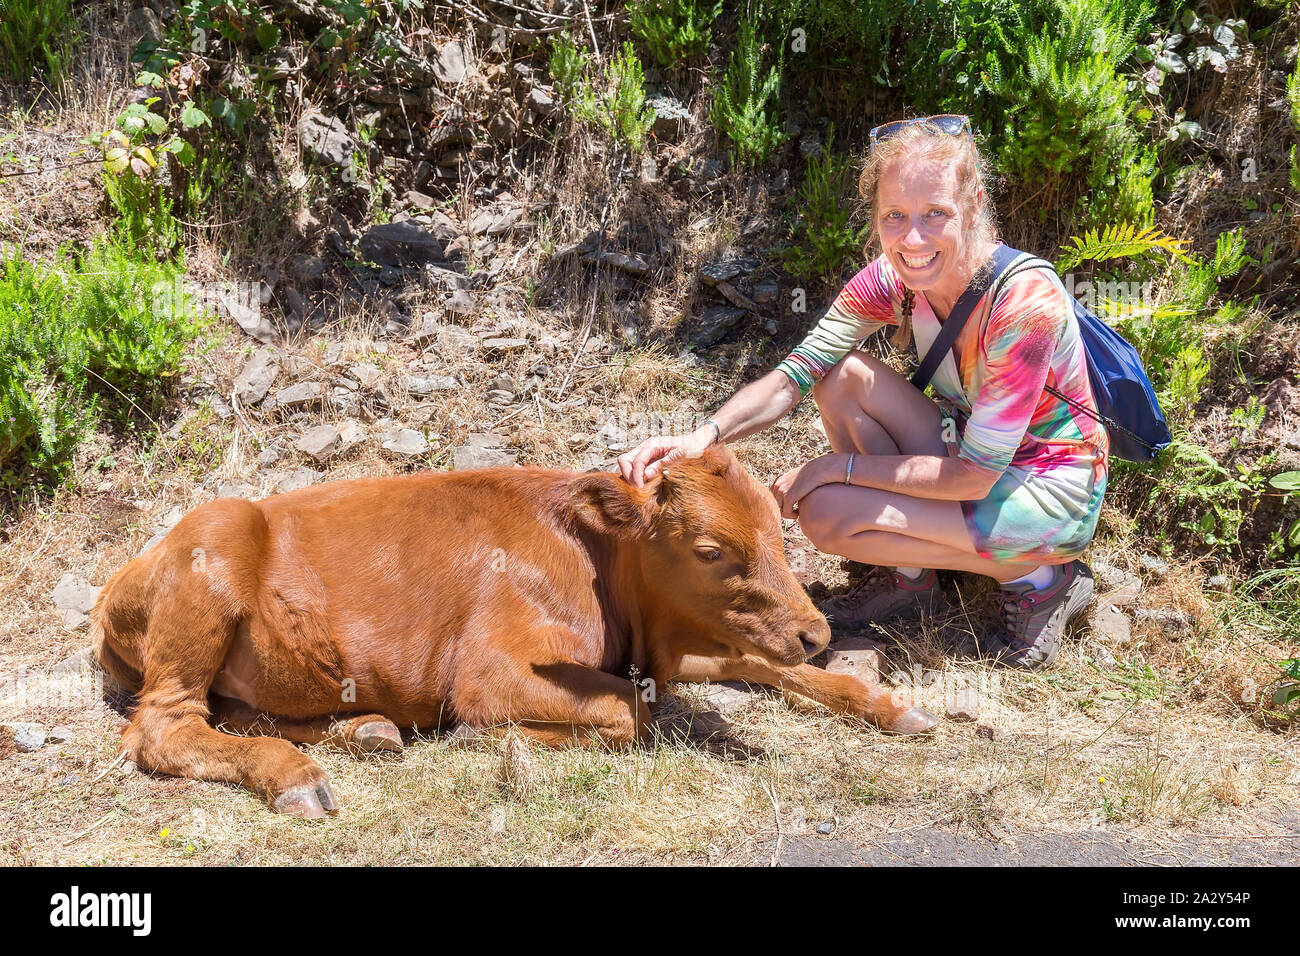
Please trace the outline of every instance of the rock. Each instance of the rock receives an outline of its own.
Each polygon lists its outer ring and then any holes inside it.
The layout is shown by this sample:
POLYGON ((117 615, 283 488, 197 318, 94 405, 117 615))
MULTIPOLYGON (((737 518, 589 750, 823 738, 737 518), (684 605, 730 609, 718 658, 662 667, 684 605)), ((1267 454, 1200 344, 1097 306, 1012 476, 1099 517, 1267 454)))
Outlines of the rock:
POLYGON ((446 325, 441 328, 437 338, 439 350, 443 355, 451 355, 476 351, 482 344, 479 337, 473 333, 461 327, 453 325, 446 325))
POLYGON ((469 289, 472 281, 467 276, 446 267, 427 263, 424 267, 423 276, 427 284, 435 288, 447 291, 457 291, 469 289))
POLYGON ((283 494, 309 486, 322 476, 322 473, 304 466, 289 473, 275 476, 272 485, 274 493, 283 494))
POLYGON ((362 425, 354 419, 345 419, 338 424, 339 438, 339 444, 336 453, 341 456, 346 454, 364 442, 368 438, 362 425))
POLYGON ((676 142, 689 127, 692 119, 690 111, 677 99, 663 95, 647 96, 646 104, 654 109, 655 113, 652 129, 656 136, 670 142, 676 142))
POLYGON ((603 251, 598 255, 594 250, 582 256, 583 261, 590 264, 602 263, 637 277, 644 276, 650 271, 651 263, 646 257, 638 254, 621 252, 610 250, 603 251))
POLYGON ((360 252, 365 258, 382 266, 422 265, 429 262, 443 261, 444 257, 442 245, 436 237, 411 220, 384 223, 373 226, 365 232, 359 241, 360 252))
POLYGON ((1175 632, 1189 628, 1193 622, 1191 615, 1184 611, 1171 607, 1149 608, 1140 607, 1134 610, 1134 617, 1138 620, 1148 620, 1157 622, 1166 630, 1175 632))
POLYGON ((829 820, 818 825, 817 830, 818 834, 828 836, 832 834, 834 830, 834 823, 829 820))
POLYGON ((10 737, 16 750, 25 753, 38 750, 46 743, 46 732, 41 724, 28 722, 14 722, 10 723, 0 723, 0 733, 5 737, 10 737))
POLYGON ((1230 589, 1230 583, 1227 575, 1220 573, 1209 577, 1206 581, 1206 587, 1215 590, 1226 591, 1230 589))
POLYGON ((501 352, 507 352, 516 351, 527 348, 529 344, 526 339, 510 337, 494 336, 489 336, 481 339, 480 343, 484 349, 501 352))
POLYGON ((374 387, 378 383, 382 373, 382 368, 372 363, 358 363, 348 367, 347 372, 350 377, 356 380, 361 387, 369 389, 374 387))
POLYGON ((407 428, 400 428, 381 444, 383 448, 400 456, 409 457, 416 457, 427 453, 429 449, 428 443, 420 432, 407 428))
POLYGON ((216 498, 239 498, 247 500, 253 498, 257 493, 257 489, 247 482, 242 480, 224 480, 217 483, 216 498))
POLYGON ((146 5, 132 10, 126 15, 123 28, 123 35, 131 48, 145 41, 159 42, 164 35, 164 26, 158 14, 146 5))
POLYGON ((257 459, 257 465, 260 470, 265 470, 275 464, 282 456, 281 450, 277 447, 273 446, 269 446, 260 453, 257 459))
POLYGON ((734 257, 700 267, 697 273, 703 284, 707 286, 713 286, 720 282, 729 281, 743 274, 747 274, 758 268, 760 264, 758 260, 750 257, 734 257))
POLYGON ((340 430, 332 424, 321 424, 309 429, 300 436, 294 445, 297 450, 322 463, 328 460, 336 451, 340 442, 340 430))
POLYGON ((1092 639, 1103 647, 1114 648, 1125 646, 1130 639, 1131 633, 1130 624, 1126 615, 1110 602, 1108 598, 1103 598, 1100 602, 1094 603, 1086 618, 1092 639))
POLYGON ((718 281, 715 286, 716 290, 722 294, 734 306, 753 312, 758 312, 757 304, 741 292, 728 281, 718 281))
POLYGON ((748 707, 756 700, 756 696, 745 683, 737 681, 729 681, 704 685, 695 685, 707 706, 723 715, 733 714, 748 707))
POLYGON ((805 159, 810 159, 819 156, 822 151, 822 142, 819 134, 815 132, 809 132, 800 139, 798 148, 801 156, 805 159))
POLYGON ((460 388, 461 384, 453 376, 437 375, 430 376, 409 376, 403 380, 402 385, 409 394, 419 397, 426 396, 439 391, 451 391, 460 388))
POLYGON ((278 349, 258 348, 249 357, 235 380, 234 394, 238 401, 245 405, 252 405, 262 401, 281 370, 281 354, 278 349))
POLYGON ((774 280, 766 280, 756 283, 753 287, 753 298, 754 302, 760 305, 766 305, 774 303, 777 299, 779 294, 779 283, 774 280))
POLYGON ((61 725, 55 727, 48 732, 47 739, 49 743, 65 743, 71 741, 74 736, 74 732, 71 727, 65 725, 61 725))
POLYGON ((974 721, 978 719, 979 713, 979 705, 978 694, 975 688, 958 688, 948 695, 945 707, 946 715, 948 719, 956 721, 974 721))
POLYGON ((827 649, 825 668, 827 672, 852 675, 867 683, 878 683, 884 659, 882 651, 883 647, 879 642, 859 635, 841 637, 827 649))
POLYGON ((77 612, 84 615, 89 613, 93 607, 101 589, 91 585, 82 577, 70 571, 63 574, 51 593, 51 599, 59 610, 77 612))
POLYGON ((278 341, 278 334, 267 318, 261 314, 260 302, 252 304, 242 301, 233 293, 221 291, 217 296, 218 302, 228 316, 236 322, 244 332, 261 342, 269 344, 278 341))
POLYGON ((999 731, 992 726, 984 724, 977 724, 975 731, 976 735, 987 740, 996 740, 1000 735, 999 731))
POLYGON ((318 287, 323 277, 325 269, 325 263, 323 259, 317 256, 302 253, 293 255, 288 266, 288 273, 295 283, 306 288, 314 288, 318 287))
POLYGON ((477 433, 468 436, 467 444, 453 448, 453 469, 458 470, 517 465, 518 451, 504 446, 505 438, 497 435, 477 433))
POLYGON ((471 293, 464 290, 458 290, 450 294, 443 304, 444 310, 452 314, 464 316, 471 314, 478 306, 477 298, 471 293))
POLYGON ((705 311, 700 320, 700 328, 692 338, 695 344, 700 347, 709 347, 716 344, 728 334, 745 314, 745 310, 734 306, 716 306, 705 311))
POLYGON ((460 84, 467 74, 467 67, 465 54, 460 42, 453 41, 446 44, 440 48, 430 64, 433 73, 438 80, 445 84, 460 84))
POLYGON ((300 381, 285 387, 273 393, 263 401, 261 407, 266 410, 291 409, 310 405, 320 400, 323 396, 323 387, 321 383, 314 381, 300 381))
POLYGON ((525 105, 535 113, 541 116, 552 116, 558 112, 559 107, 553 94, 544 88, 536 85, 529 91, 525 105))
POLYGON ((1104 562, 1097 561, 1092 568, 1095 582, 1098 586, 1099 598, 1102 602, 1120 606, 1124 606, 1134 603, 1141 595, 1143 587, 1141 578, 1137 575, 1104 562))
POLYGON ((1143 554, 1140 558, 1140 562, 1143 568, 1147 571, 1158 577, 1162 577, 1168 572, 1168 564, 1164 559, 1158 556, 1150 554, 1143 554))
POLYGON ((523 207, 517 205, 499 209, 485 209, 478 212, 465 223, 465 231, 471 235, 500 235, 508 232, 523 216, 523 207))
POLYGON ((342 122, 336 118, 317 112, 310 112, 303 116, 298 125, 298 134, 301 145, 314 159, 335 167, 350 168, 352 154, 357 150, 342 122))

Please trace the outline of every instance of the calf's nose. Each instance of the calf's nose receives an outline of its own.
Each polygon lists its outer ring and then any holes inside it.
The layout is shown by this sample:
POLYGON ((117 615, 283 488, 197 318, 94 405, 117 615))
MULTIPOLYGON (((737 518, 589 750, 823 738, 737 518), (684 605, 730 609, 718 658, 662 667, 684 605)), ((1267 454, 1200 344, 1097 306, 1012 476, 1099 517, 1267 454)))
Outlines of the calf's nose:
POLYGON ((825 650, 831 639, 831 632, 828 624, 824 616, 820 616, 804 626, 798 633, 798 637, 804 652, 804 659, 806 660, 816 656, 825 650))

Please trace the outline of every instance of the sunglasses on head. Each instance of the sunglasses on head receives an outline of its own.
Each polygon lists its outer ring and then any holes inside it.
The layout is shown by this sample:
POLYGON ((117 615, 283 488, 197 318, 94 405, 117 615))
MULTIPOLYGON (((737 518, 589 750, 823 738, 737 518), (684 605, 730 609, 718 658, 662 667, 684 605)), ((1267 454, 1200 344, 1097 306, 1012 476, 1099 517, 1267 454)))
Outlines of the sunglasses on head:
POLYGON ((870 132, 870 144, 873 148, 879 143, 895 135, 907 127, 917 124, 929 124, 950 135, 960 135, 964 132, 969 132, 973 140, 974 132, 970 119, 967 115, 951 114, 941 114, 933 116, 893 121, 873 128, 870 132))

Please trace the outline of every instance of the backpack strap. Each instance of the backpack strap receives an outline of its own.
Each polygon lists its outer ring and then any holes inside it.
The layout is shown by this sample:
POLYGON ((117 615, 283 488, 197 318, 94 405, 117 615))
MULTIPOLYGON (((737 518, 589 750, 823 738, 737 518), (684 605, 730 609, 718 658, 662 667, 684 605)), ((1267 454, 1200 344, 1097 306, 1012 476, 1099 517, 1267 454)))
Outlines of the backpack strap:
MULTIPOLYGON (((1017 259, 1025 254, 1002 243, 993 254, 992 271, 980 280, 973 282, 960 296, 949 315, 942 325, 940 332, 922 359, 918 369, 911 378, 911 384, 919 390, 924 390, 942 361, 943 356, 952 350, 956 340, 975 306, 988 290, 991 283, 996 282, 1001 285, 1007 272, 1017 259)), ((1022 268, 1017 265, 1016 272, 1022 268)))

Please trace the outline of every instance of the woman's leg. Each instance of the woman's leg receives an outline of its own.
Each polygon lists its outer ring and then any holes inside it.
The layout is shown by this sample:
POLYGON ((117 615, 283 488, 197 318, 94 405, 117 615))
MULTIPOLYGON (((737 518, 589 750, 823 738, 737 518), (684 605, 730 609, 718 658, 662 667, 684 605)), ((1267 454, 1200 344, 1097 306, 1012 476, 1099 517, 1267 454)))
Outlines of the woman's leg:
MULTIPOLYGON (((800 524, 808 538, 821 550, 868 564, 958 570, 984 574, 1005 583, 1033 571, 1038 564, 1011 564, 978 556, 959 502, 919 498, 857 486, 826 485, 813 491, 800 504, 800 524)), ((942 433, 944 418, 936 404, 886 364, 863 352, 854 349, 814 387, 814 395, 833 451, 888 455, 911 454, 949 455, 942 433)))

